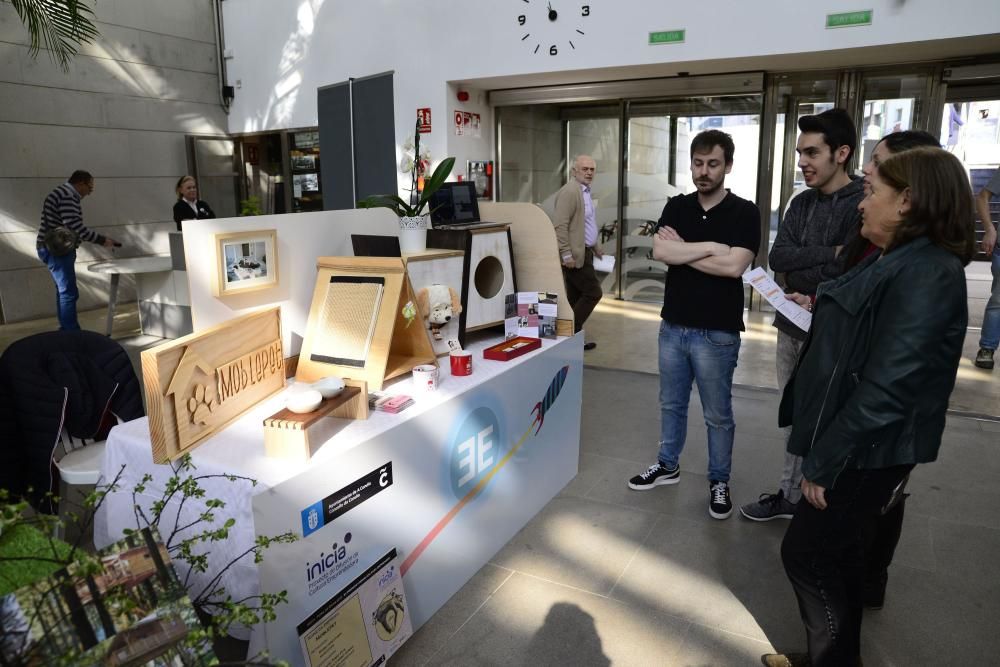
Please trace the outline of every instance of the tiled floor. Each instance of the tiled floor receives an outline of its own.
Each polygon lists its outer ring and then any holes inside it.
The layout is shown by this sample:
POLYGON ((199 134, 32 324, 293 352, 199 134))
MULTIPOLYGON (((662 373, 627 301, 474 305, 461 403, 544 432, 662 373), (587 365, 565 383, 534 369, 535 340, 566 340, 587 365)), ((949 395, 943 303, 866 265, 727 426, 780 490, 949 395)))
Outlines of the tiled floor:
MULTIPOLYGON (((657 377, 643 374, 588 368, 585 374, 580 473, 389 661, 394 665, 754 665, 764 651, 800 649, 805 643, 794 597, 780 564, 779 544, 788 522, 750 523, 735 515, 726 521, 711 520, 707 512, 706 449, 703 422, 696 398, 692 404, 681 484, 640 493, 626 488, 626 478, 644 469, 655 457, 657 377)), ((951 418, 939 462, 919 467, 913 476, 903 535, 891 573, 886 608, 865 615, 863 646, 865 666, 976 663, 1000 650, 1000 640, 993 626, 1000 615, 1000 565, 994 556, 1000 546, 1000 526, 991 510, 1000 500, 1000 491, 993 482, 1000 470, 999 423, 951 418)), ((774 425, 776 393, 737 388, 734 400, 738 431, 732 480, 735 502, 745 502, 774 487, 780 468, 783 439, 774 425)))

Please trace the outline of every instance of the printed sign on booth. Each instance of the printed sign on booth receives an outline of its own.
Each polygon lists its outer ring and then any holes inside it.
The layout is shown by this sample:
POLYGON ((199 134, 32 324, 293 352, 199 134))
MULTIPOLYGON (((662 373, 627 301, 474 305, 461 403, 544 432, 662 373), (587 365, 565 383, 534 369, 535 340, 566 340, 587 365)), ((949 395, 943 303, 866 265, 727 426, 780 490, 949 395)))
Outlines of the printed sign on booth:
POLYGON ((265 626, 265 641, 271 654, 297 667, 326 663, 313 657, 352 652, 373 662, 392 651, 379 648, 372 632, 382 641, 397 642, 426 621, 576 474, 579 448, 582 359, 582 339, 553 342, 534 355, 505 366, 502 372, 440 404, 420 409, 394 427, 327 458, 315 458, 304 472, 253 497, 254 530, 258 536, 301 530, 302 538, 290 544, 273 545, 258 568, 262 593, 286 591, 288 601, 265 626), (378 596, 354 595, 365 580, 382 587, 378 596), (379 563, 395 548, 399 560, 379 563), (406 583, 404 599, 391 595, 393 587, 402 595, 401 581, 406 583), (383 578, 384 571, 395 563, 395 574, 383 578), (408 618, 410 629, 398 622, 408 618))

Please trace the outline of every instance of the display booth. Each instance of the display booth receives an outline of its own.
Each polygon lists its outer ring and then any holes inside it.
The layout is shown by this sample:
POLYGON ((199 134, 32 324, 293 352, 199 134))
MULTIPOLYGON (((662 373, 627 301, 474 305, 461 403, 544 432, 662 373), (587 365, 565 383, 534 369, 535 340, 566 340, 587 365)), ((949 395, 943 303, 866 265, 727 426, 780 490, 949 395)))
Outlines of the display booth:
MULTIPOLYGON (((418 366, 435 372, 430 386, 407 372, 384 378, 384 396, 411 396, 414 402, 402 413, 340 409, 300 420, 308 455, 278 458, 265 441, 265 430, 284 427, 299 381, 269 393, 239 415, 220 413, 218 431, 183 440, 206 492, 204 498, 171 499, 162 513, 184 526, 208 510, 209 499, 222 499, 226 509, 212 512, 235 521, 225 541, 212 543, 208 571, 192 575, 188 589, 200 589, 217 577, 233 599, 287 590, 288 599, 272 622, 254 627, 250 646, 296 665, 311 664, 307 654, 341 650, 339 634, 325 632, 359 595, 377 632, 368 627, 373 663, 403 642, 410 628, 417 629, 575 476, 578 468, 583 357, 581 335, 539 341, 539 348, 506 361, 486 359, 483 351, 502 341, 502 332, 484 330, 468 334, 462 365, 418 366), (299 536, 294 543, 271 545, 258 566, 251 558, 230 562, 253 546, 258 538, 289 532, 299 536)), ((390 212, 373 209, 202 221, 185 227, 184 240, 196 334, 169 349, 181 365, 207 375, 199 384, 210 385, 212 373, 232 379, 244 368, 249 383, 265 377, 262 359, 293 376, 298 354, 311 354, 310 310, 322 286, 351 266, 370 276, 385 268, 378 260, 352 261, 351 233, 394 233, 399 228, 390 212), (243 343, 246 319, 262 311, 277 319, 264 347, 243 343), (200 331, 231 326, 230 342, 191 356, 200 331), (244 232, 237 246, 225 250, 226 240, 244 232), (269 350, 279 350, 285 357, 279 365, 269 350), (221 291, 218 280, 233 283, 221 291)), ((154 463, 150 421, 144 417, 112 429, 102 470, 106 480, 119 475, 119 492, 108 494, 95 520, 95 545, 105 546, 136 525, 134 503, 147 508, 161 496, 174 472, 168 465, 154 463)), ((572 332, 572 313, 564 298, 554 233, 548 217, 534 205, 496 204, 493 214, 510 228, 509 258, 521 289, 558 293, 559 329, 572 332)), ((421 354, 433 360, 428 333, 409 306, 408 278, 385 289, 396 325, 428 343, 421 354)), ((365 383, 351 383, 338 406, 359 401, 365 383)), ((419 281, 437 280, 428 259, 407 261, 421 268, 419 281)), ((160 385, 168 387, 177 373, 159 370, 160 385)), ((439 260, 462 261, 463 254, 442 253, 439 260)), ((197 420, 191 397, 185 419, 197 420)), ((216 397, 226 410, 230 393, 216 397)), ((311 381, 315 372, 303 368, 303 377, 311 381)), ((467 279, 447 273, 448 282, 467 279)), ((178 432, 192 428, 177 421, 178 432)), ((357 631, 352 641, 367 642, 357 631)))

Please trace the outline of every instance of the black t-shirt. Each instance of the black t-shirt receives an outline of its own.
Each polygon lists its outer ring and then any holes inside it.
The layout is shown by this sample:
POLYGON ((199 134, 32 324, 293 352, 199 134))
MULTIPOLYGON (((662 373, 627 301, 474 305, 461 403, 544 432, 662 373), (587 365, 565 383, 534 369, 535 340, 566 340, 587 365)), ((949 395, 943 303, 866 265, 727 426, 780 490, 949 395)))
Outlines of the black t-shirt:
MULTIPOLYGON (((669 266, 665 282, 664 304, 660 317, 672 324, 694 328, 735 332, 744 331, 743 317, 744 293, 742 279, 716 276, 698 270, 688 265, 669 266)), ((756 205, 729 192, 721 202, 707 211, 703 210, 695 193, 673 197, 666 204, 656 227, 671 226, 687 242, 717 242, 733 247, 745 248, 756 254, 759 248, 761 223, 759 211, 756 205)))

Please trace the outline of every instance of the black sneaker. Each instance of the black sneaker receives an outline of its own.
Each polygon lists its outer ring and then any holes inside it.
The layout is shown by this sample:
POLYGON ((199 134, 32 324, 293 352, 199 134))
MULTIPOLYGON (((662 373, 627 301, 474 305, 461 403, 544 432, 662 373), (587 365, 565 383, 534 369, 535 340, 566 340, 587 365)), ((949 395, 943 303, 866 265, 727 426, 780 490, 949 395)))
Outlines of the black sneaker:
POLYGON ((740 509, 742 515, 749 520, 760 522, 764 522, 776 519, 792 519, 797 505, 788 501, 783 495, 783 491, 779 489, 776 494, 762 494, 757 501, 742 505, 740 509))
POLYGON ((631 478, 628 483, 629 487, 634 490, 648 490, 660 485, 669 485, 678 483, 680 481, 679 474, 679 465, 671 470, 657 462, 651 466, 645 471, 631 478))
POLYGON ((710 480, 710 499, 709 512, 712 518, 723 520, 727 518, 731 515, 733 509, 730 494, 729 486, 727 482, 710 480))
POLYGON ((977 367, 985 369, 994 369, 994 356, 995 350, 983 348, 980 348, 975 359, 974 364, 977 367))

